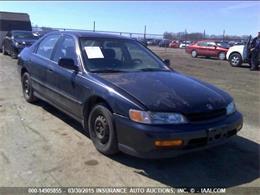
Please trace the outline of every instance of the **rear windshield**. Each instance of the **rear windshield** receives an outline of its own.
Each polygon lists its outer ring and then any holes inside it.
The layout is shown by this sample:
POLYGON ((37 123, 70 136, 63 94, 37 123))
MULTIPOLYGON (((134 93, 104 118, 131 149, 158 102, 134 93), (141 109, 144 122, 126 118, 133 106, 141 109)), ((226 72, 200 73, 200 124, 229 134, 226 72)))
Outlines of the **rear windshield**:
POLYGON ((14 38, 19 39, 36 39, 38 38, 31 33, 33 32, 13 32, 13 34, 14 38))

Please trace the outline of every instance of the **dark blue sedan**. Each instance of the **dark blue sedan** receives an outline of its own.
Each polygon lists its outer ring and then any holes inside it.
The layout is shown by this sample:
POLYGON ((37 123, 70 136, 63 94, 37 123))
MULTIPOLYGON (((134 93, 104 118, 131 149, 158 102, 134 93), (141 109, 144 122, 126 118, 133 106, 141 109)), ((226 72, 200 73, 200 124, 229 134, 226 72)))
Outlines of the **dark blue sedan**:
POLYGON ((169 60, 162 60, 151 51, 135 40, 119 36, 95 33, 63 31, 46 34, 29 48, 24 49, 21 53, 18 60, 19 73, 21 77, 23 93, 26 101, 31 102, 41 99, 51 104, 80 122, 89 134, 97 150, 107 155, 111 155, 121 151, 144 158, 156 158, 169 157, 188 152, 194 151, 223 143, 236 134, 242 127, 243 122, 242 116, 236 109, 232 96, 212 85, 179 73, 169 68, 169 60))

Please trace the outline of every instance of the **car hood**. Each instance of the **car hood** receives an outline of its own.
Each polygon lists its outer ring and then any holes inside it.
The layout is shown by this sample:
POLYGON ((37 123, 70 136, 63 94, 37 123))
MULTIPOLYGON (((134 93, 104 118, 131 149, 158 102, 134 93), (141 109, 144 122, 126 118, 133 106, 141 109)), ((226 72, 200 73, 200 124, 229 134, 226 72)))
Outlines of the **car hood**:
POLYGON ((201 112, 206 112, 212 110, 224 108, 232 101, 232 98, 225 92, 211 85, 181 74, 176 72, 136 72, 134 73, 111 73, 95 74, 95 77, 102 82, 109 83, 123 90, 145 106, 149 111, 166 112, 194 113, 201 112))
POLYGON ((236 51, 243 51, 245 47, 244 45, 236 45, 231 47, 230 46, 229 50, 236 51))

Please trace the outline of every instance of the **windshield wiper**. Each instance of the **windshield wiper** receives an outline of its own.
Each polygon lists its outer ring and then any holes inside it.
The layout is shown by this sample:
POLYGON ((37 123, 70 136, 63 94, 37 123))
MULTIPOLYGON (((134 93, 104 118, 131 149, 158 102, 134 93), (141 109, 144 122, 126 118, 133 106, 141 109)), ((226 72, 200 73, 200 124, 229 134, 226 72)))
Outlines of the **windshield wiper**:
POLYGON ((170 70, 156 68, 144 68, 142 69, 138 69, 138 71, 145 71, 143 72, 148 71, 146 72, 153 71, 168 71, 170 70))
POLYGON ((114 73, 127 72, 127 71, 120 70, 116 69, 105 69, 103 70, 94 70, 90 72, 95 73, 114 73))

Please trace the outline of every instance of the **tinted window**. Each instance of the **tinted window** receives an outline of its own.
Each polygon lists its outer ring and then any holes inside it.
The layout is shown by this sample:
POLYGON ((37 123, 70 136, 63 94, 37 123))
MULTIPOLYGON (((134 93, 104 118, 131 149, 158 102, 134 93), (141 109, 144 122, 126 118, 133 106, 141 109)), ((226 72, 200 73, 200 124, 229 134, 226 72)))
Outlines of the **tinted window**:
POLYGON ((6 35, 7 37, 11 37, 11 32, 9 31, 6 35))
POLYGON ((61 43, 59 45, 56 51, 55 52, 53 59, 53 61, 58 62, 59 59, 64 58, 68 58, 73 59, 75 64, 77 64, 77 57, 76 52, 74 39, 72 37, 66 36, 65 36, 61 43))
POLYGON ((39 45, 37 51, 35 52, 39 55, 49 59, 51 58, 51 55, 56 43, 57 43, 58 39, 59 39, 59 35, 50 35, 48 36, 44 39, 43 39, 39 45))

